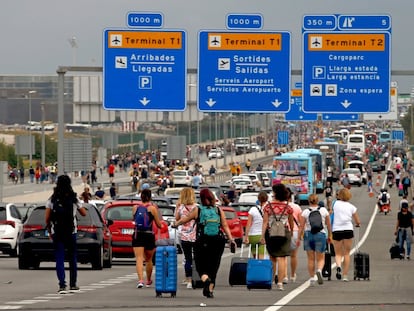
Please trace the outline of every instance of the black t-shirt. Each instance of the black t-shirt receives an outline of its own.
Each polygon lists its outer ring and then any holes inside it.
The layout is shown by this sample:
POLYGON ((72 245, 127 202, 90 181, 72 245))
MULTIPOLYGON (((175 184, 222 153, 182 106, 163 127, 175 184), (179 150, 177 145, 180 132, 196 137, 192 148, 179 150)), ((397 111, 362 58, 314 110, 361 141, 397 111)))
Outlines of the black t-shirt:
POLYGON ((332 188, 331 186, 327 186, 326 188, 325 186, 325 196, 327 197, 331 197, 332 195, 332 188))
POLYGON ((405 214, 400 211, 398 214, 399 227, 402 228, 408 228, 412 226, 412 217, 413 217, 411 212, 409 212, 409 211, 405 214))

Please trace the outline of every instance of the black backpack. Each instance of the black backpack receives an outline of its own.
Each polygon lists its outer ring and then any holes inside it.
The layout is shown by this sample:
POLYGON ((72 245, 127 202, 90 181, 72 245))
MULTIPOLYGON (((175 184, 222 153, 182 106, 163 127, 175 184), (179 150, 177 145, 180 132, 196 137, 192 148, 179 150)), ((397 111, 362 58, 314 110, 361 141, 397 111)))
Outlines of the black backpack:
POLYGON ((313 210, 309 208, 310 212, 309 217, 309 221, 311 228, 311 233, 314 234, 318 233, 319 232, 324 228, 323 225, 322 216, 320 212, 320 207, 316 208, 318 209, 313 210))
POLYGON ((388 202, 387 193, 385 192, 383 192, 381 198, 381 202, 386 204, 388 202))
POLYGON ((53 205, 51 216, 51 222, 52 222, 56 240, 66 240, 70 239, 74 230, 75 223, 74 220, 74 216, 73 205, 75 201, 74 197, 70 197, 63 199, 57 198, 52 201, 53 205))

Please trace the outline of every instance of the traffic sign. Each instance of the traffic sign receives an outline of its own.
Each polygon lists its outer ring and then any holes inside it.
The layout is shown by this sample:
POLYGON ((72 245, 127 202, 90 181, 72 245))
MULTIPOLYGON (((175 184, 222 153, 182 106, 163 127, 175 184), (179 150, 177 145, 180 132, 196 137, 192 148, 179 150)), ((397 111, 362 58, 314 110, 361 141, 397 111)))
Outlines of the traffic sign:
POLYGON ((127 17, 127 23, 128 27, 137 27, 142 28, 140 27, 149 28, 161 28, 163 23, 163 15, 160 13, 137 12, 136 12, 128 12, 127 17))
POLYGON ((289 131, 278 131, 277 134, 277 139, 278 145, 285 145, 289 144, 289 131))
POLYGON ((392 130, 391 133, 392 140, 400 140, 402 143, 404 140, 404 130, 392 130))
MULTIPOLYGON (((313 28, 308 25, 303 25, 303 108, 305 112, 324 113, 366 113, 389 112, 390 92, 389 94, 391 69, 390 64, 391 36, 390 17, 386 15, 382 16, 350 15, 334 15, 336 20, 334 30, 331 24, 332 16, 329 16, 329 25, 326 25, 326 20, 322 19, 321 25, 313 28)), ((304 21, 312 20, 313 16, 305 16, 304 21)))
POLYGON ((303 112, 302 105, 302 90, 300 89, 293 89, 291 92, 291 101, 290 110, 285 115, 285 120, 288 121, 316 121, 318 118, 318 114, 314 113, 307 113, 303 112))
POLYGON ((263 18, 261 14, 231 14, 227 15, 227 28, 230 29, 261 29, 263 24, 263 18))
POLYGON ((186 32, 179 30, 160 30, 156 31, 148 30, 121 30, 111 29, 104 31, 103 102, 104 108, 110 110, 149 110, 172 111, 182 111, 186 109, 186 81, 187 77, 186 44, 186 32))
POLYGON ((326 113, 322 114, 322 120, 327 121, 358 121, 359 117, 358 114, 324 114, 326 113))
POLYGON ((289 111, 290 89, 290 74, 291 70, 290 53, 290 32, 237 32, 199 31, 198 77, 198 103, 200 111, 210 112, 214 111, 241 112, 257 112, 270 113, 285 112, 289 111))

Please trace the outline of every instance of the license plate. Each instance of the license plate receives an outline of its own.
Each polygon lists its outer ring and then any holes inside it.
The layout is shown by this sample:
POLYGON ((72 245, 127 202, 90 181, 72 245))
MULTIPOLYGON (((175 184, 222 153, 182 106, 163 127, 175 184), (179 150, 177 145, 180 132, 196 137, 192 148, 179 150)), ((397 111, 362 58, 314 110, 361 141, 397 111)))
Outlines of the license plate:
POLYGON ((134 233, 134 229, 129 228, 127 229, 125 228, 121 230, 121 233, 127 235, 132 235, 134 233))

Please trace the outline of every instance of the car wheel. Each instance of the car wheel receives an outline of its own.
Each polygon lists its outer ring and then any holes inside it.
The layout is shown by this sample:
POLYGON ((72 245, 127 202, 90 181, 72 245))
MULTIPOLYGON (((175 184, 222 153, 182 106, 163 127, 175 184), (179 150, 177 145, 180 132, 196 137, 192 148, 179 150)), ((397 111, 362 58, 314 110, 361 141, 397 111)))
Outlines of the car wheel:
POLYGON ((18 254, 17 245, 16 248, 10 250, 9 255, 11 257, 17 257, 18 254))
POLYGON ((103 267, 106 268, 111 268, 112 266, 112 248, 113 247, 109 246, 105 253, 103 264, 103 267))
POLYGON ((26 270, 30 268, 29 261, 29 259, 25 257, 21 256, 19 256, 18 259, 18 268, 21 270, 26 270))
POLYGON ((91 259, 92 269, 95 270, 102 270, 103 266, 103 245, 101 245, 96 253, 92 255, 92 261, 91 259))

